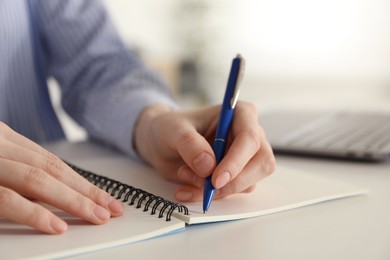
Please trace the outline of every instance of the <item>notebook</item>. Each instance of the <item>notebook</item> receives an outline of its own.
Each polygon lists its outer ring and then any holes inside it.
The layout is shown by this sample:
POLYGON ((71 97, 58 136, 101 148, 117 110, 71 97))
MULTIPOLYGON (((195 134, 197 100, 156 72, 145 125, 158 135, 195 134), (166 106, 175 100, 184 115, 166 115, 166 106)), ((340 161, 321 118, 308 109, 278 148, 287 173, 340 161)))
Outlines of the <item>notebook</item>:
POLYGON ((272 147, 275 153, 280 153, 302 155, 309 155, 366 161, 384 161, 389 159, 390 155, 390 113, 380 112, 330 112, 290 111, 280 111, 259 116, 259 120, 265 131, 272 147))
POLYGON ((120 196, 123 200, 127 196, 125 213, 122 217, 114 218, 104 225, 92 225, 54 208, 49 208, 59 215, 69 224, 68 231, 61 235, 48 235, 35 231, 28 227, 0 218, 0 250, 2 259, 28 258, 37 259, 47 259, 60 258, 102 250, 151 238, 162 239, 162 236, 185 230, 186 225, 250 218, 292 209, 322 202, 364 194, 368 192, 367 188, 363 188, 329 179, 320 178, 314 175, 287 168, 279 167, 276 172, 259 183, 255 191, 249 194, 237 194, 221 200, 214 200, 207 214, 203 214, 201 203, 190 203, 183 205, 174 202, 173 191, 177 184, 166 181, 150 168, 119 155, 108 157, 72 159, 72 164, 85 169, 81 174, 98 185, 106 188, 117 197, 122 190, 120 196), (156 215, 150 215, 154 207, 156 215), (127 205, 133 200, 134 205, 127 205), (155 206, 158 200, 160 205, 155 206))

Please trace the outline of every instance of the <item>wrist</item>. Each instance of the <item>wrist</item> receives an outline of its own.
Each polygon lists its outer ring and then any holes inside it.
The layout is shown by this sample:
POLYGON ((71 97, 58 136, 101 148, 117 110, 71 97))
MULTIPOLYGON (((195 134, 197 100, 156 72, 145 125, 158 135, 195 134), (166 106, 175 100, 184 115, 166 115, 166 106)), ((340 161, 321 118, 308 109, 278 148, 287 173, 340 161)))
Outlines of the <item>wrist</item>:
POLYGON ((152 142, 152 135, 154 124, 155 119, 164 114, 168 112, 172 111, 172 108, 166 105, 162 104, 154 104, 144 108, 141 112, 139 116, 135 125, 135 129, 133 137, 133 146, 135 151, 140 158, 144 161, 148 163, 151 153, 152 148, 150 147, 152 142))

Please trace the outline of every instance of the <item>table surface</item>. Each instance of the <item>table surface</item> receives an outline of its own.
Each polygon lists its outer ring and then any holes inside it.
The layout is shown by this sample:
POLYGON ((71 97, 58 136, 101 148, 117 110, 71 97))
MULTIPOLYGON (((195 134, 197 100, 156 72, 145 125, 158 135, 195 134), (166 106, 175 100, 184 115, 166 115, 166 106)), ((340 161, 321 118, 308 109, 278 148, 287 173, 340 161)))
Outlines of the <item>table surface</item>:
MULTIPOLYGON (((250 219, 218 223, 187 226, 185 231, 115 248, 73 257, 73 259, 121 259, 135 257, 143 259, 156 259, 166 255, 171 259, 301 259, 341 259, 345 260, 370 259, 390 259, 390 162, 378 163, 370 163, 289 156, 277 156, 277 164, 307 171, 315 175, 322 176, 349 182, 370 188, 368 195, 333 201, 260 217, 250 219)), ((49 150, 72 156, 72 144, 66 143, 51 145, 49 150)), ((89 150, 88 146, 84 146, 84 150, 77 153, 94 154, 89 150)))

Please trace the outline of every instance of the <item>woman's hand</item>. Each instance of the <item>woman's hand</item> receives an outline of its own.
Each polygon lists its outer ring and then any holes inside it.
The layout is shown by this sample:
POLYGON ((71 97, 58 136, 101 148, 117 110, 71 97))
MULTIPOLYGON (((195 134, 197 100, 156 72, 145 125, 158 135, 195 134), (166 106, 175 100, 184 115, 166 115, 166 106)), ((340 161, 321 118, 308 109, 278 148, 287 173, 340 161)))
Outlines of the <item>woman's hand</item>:
POLYGON ((26 138, 15 132, 6 125, 0 121, 0 216, 16 222, 28 225, 43 232, 55 234, 65 232, 68 224, 44 207, 31 200, 37 200, 46 203, 70 213, 94 224, 103 224, 112 216, 122 215, 124 207, 107 193, 92 184, 75 172, 56 156, 26 138))
POLYGON ((228 141, 226 155, 217 167, 216 160, 211 146, 216 130, 220 109, 220 105, 191 111, 173 111, 162 105, 154 105, 145 109, 141 115, 136 127, 134 140, 135 146, 141 158, 149 163, 167 179, 183 184, 175 191, 175 198, 180 201, 200 201, 203 197, 203 184, 206 177, 212 174, 212 184, 217 189, 214 199, 222 198, 232 194, 252 191, 258 182, 273 172, 275 168, 275 159, 271 148, 265 137, 264 132, 258 123, 258 116, 254 105, 242 101, 237 103, 228 141))

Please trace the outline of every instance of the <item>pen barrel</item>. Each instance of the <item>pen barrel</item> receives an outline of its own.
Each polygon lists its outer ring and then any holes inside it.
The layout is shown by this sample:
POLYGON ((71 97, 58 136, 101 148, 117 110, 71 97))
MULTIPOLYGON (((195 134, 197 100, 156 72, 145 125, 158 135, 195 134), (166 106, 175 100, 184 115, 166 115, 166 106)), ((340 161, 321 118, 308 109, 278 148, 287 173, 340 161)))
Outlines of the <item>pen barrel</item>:
POLYGON ((219 120, 213 145, 213 150, 216 157, 216 164, 218 165, 223 158, 224 157, 227 143, 229 131, 233 118, 234 110, 224 103, 221 109, 219 120))
POLYGON ((216 156, 216 164, 218 165, 223 158, 225 153, 226 147, 226 140, 221 138, 218 138, 214 140, 213 148, 215 156, 216 156))

